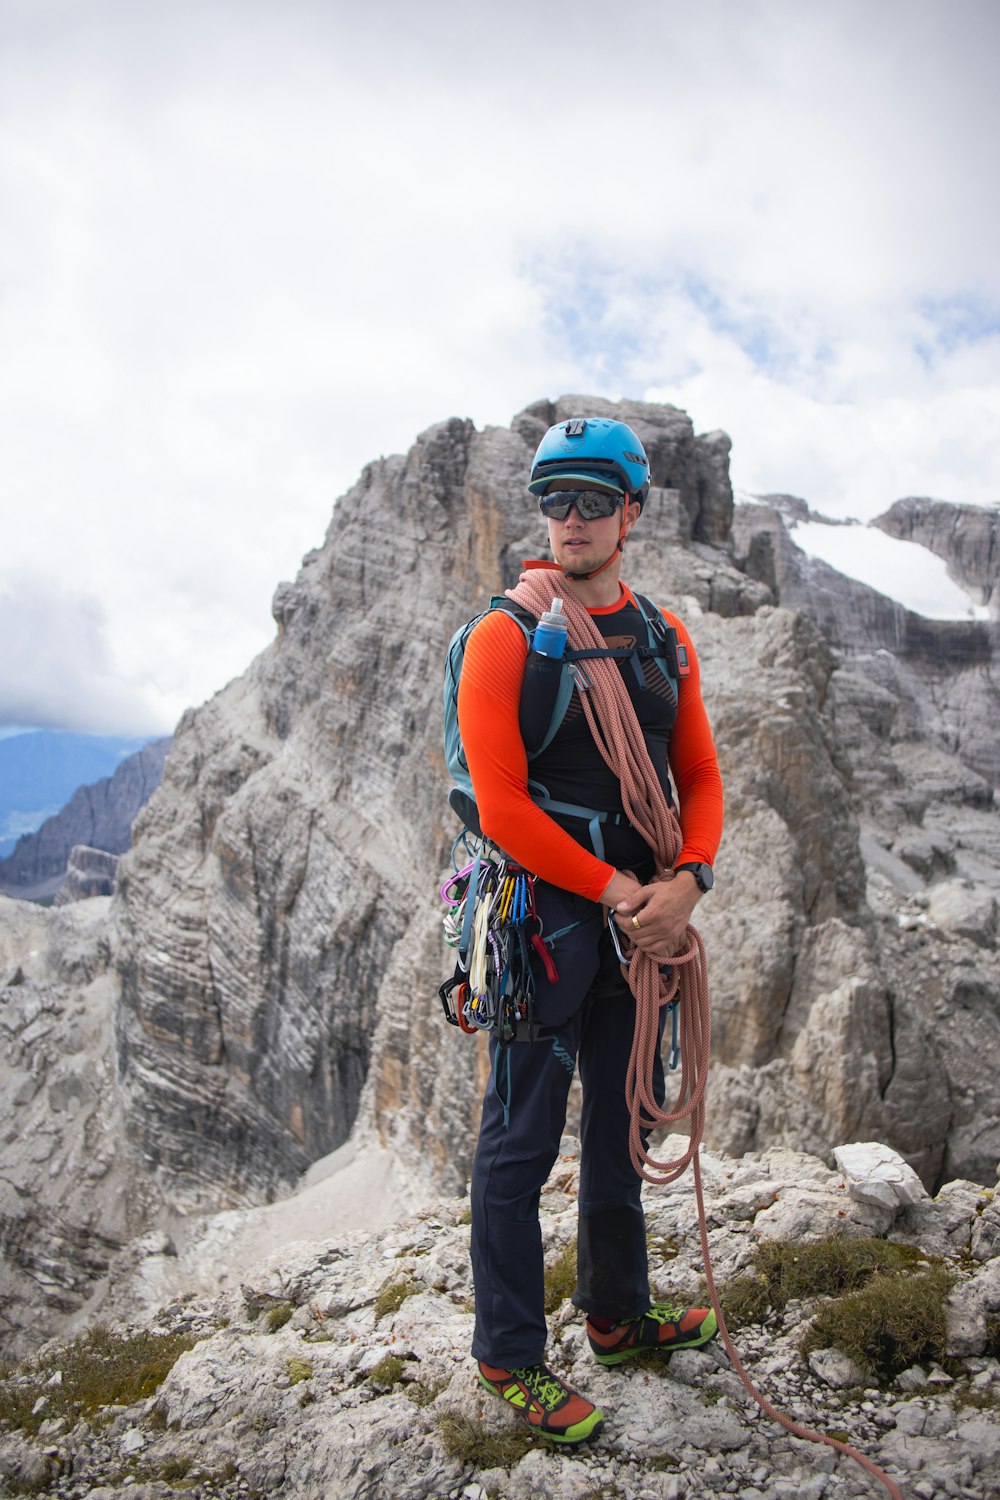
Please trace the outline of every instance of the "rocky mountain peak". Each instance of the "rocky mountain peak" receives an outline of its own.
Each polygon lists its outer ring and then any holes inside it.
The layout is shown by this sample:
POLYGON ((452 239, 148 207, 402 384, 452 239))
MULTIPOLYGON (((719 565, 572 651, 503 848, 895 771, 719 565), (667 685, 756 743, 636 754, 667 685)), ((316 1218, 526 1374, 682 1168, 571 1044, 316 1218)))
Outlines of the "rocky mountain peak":
POLYGON ((17 1180, 3 1217, 8 1302, 40 1332, 82 1308, 114 1249, 98 1241, 102 1213, 115 1243, 171 1213, 244 1206, 284 1194, 313 1162, 348 1142, 391 1151, 440 1193, 464 1190, 484 1079, 483 1051, 444 1027, 435 992, 449 965, 436 894, 457 838, 441 746, 441 674, 446 642, 545 542, 524 474, 547 423, 587 410, 624 416, 651 452, 654 487, 626 556, 629 583, 680 613, 693 631, 726 786, 727 824, 713 891, 697 911, 710 956, 714 1060, 708 1130, 711 1145, 732 1155, 789 1147, 826 1158, 832 1142, 877 1139, 899 1149, 929 1189, 950 1178, 991 1183, 1000 1150, 996 933, 1000 838, 994 795, 999 766, 994 623, 927 621, 800 553, 783 518, 791 499, 734 508, 724 434, 699 435, 676 408, 570 396, 529 406, 504 429, 451 418, 422 434, 409 453, 371 463, 335 508, 325 540, 275 593, 276 640, 241 676, 179 723, 161 786, 137 818, 109 915, 83 938, 63 911, 32 916, 48 937, 0 917, 10 1031, 20 1038, 9 1108, 35 1132, 50 1088, 66 1107, 45 1116, 51 1174, 39 1176, 26 1146, 8 1174, 17 1180), (79 1188, 78 1174, 105 1140, 101 1202, 79 1188), (48 1239, 46 1286, 32 1249, 41 1225, 59 1221, 61 1254, 48 1239), (77 953, 77 980, 60 952, 77 953))

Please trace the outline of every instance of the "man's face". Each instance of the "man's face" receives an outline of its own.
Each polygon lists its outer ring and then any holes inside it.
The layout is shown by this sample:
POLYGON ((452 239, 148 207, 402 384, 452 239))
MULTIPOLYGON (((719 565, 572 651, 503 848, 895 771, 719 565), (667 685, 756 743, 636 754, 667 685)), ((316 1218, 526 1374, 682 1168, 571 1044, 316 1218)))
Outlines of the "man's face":
MULTIPOLYGON (((551 552, 556 563, 567 572, 578 573, 593 572, 616 551, 622 520, 621 506, 610 516, 585 521, 574 504, 562 521, 546 517, 551 552)), ((628 505, 626 520, 626 535, 634 523, 640 508, 635 501, 628 505)), ((588 489, 585 482, 568 481, 557 486, 562 491, 580 491, 588 489)))

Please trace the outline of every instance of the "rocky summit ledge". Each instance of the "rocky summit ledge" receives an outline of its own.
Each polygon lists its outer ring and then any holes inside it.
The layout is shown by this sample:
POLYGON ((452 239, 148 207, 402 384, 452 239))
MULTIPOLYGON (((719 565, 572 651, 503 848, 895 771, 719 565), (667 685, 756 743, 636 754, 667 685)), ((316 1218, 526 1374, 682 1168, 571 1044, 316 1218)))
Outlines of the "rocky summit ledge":
MULTIPOLYGON (((65 1399, 80 1383, 81 1344, 51 1344, 42 1351, 40 1368, 6 1372, 0 1386, 0 1495, 46 1494, 66 1500, 161 1500, 180 1494, 209 1497, 288 1496, 300 1500, 539 1500, 665 1500, 732 1494, 744 1500, 826 1500, 886 1493, 860 1466, 830 1449, 793 1438, 759 1412, 731 1368, 721 1345, 676 1354, 670 1361, 606 1370, 592 1362, 579 1314, 567 1299, 572 1277, 561 1281, 576 1230, 577 1144, 569 1139, 542 1201, 552 1298, 550 1364, 602 1405, 607 1421, 600 1439, 571 1453, 534 1441, 473 1379, 467 1207, 456 1199, 381 1231, 352 1231, 319 1242, 303 1240, 294 1199, 288 1200, 287 1244, 245 1273, 240 1288, 211 1295, 184 1294, 147 1316, 95 1337, 106 1363, 134 1345, 171 1351, 144 1394, 136 1395, 121 1376, 116 1400, 81 1417, 65 1399)), ((822 1302, 792 1301, 733 1335, 750 1375, 770 1400, 794 1419, 849 1441, 889 1472, 908 1497, 986 1500, 1000 1491, 1000 1361, 996 1358, 1000 1283, 1000 1213, 990 1190, 959 1181, 930 1199, 885 1148, 848 1149, 839 1171, 800 1153, 777 1149, 738 1160, 702 1153, 713 1261, 720 1283, 750 1269, 755 1248, 769 1241, 881 1238, 942 1259, 957 1280, 948 1304, 947 1348, 880 1387, 834 1348, 802 1356, 800 1338, 822 1302)), ((647 1191, 653 1281, 661 1295, 685 1301, 699 1296, 700 1258, 692 1182, 647 1191)), ((166 1237, 148 1236, 147 1259, 171 1258, 166 1237)))

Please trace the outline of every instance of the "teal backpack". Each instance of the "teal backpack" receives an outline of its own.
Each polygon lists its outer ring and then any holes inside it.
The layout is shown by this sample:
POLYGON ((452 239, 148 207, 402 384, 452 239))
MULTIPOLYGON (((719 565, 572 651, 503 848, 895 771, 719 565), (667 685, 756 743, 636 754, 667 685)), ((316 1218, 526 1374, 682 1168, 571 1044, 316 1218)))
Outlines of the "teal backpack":
MULTIPOLYGON (((577 683, 577 662, 600 657, 616 659, 632 658, 638 672, 641 658, 654 658, 669 684, 677 703, 679 682, 689 671, 686 648, 678 640, 676 630, 665 621, 660 611, 645 596, 633 595, 647 627, 646 647, 574 649, 567 647, 547 729, 538 744, 526 748, 529 764, 550 744, 564 718, 577 683)), ((491 611, 500 607, 512 616, 523 632, 530 652, 538 619, 529 611, 506 596, 493 596, 488 607, 459 628, 451 638, 446 657, 443 691, 444 701, 444 747, 447 766, 453 782, 448 801, 467 830, 482 837, 473 788, 458 723, 457 698, 467 639, 477 624, 491 611)), ((534 801, 549 812, 588 820, 591 842, 598 857, 603 857, 603 838, 599 827, 609 816, 589 808, 550 800, 544 787, 529 780, 529 791, 534 801)))

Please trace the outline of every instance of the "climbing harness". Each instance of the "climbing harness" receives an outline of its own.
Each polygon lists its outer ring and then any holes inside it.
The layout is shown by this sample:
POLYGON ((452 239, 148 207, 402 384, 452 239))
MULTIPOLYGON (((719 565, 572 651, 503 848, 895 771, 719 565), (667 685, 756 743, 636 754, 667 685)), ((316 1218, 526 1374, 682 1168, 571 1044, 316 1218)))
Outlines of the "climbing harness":
MULTIPOLYGON (((688 948, 665 963, 632 945, 611 914, 608 919, 613 941, 622 955, 622 970, 635 997, 636 1023, 626 1082, 626 1096, 630 1114, 630 1154, 637 1173, 652 1184, 665 1184, 678 1179, 691 1164, 698 1210, 700 1241, 708 1291, 726 1352, 745 1389, 767 1416, 798 1437, 828 1446, 860 1463, 897 1500, 903 1500, 901 1490, 888 1475, 852 1445, 802 1426, 778 1411, 756 1387, 745 1370, 728 1331, 712 1271, 699 1156, 705 1125, 705 1104, 710 1048, 710 1022, 707 964, 703 942, 694 926, 687 927, 688 948), (653 1084, 660 1007, 679 1002, 682 1064, 678 1096, 673 1108, 665 1109, 656 1101, 653 1084), (688 1120, 689 1146, 680 1157, 667 1161, 655 1161, 643 1143, 643 1134, 655 1128, 673 1126, 688 1120)), ((595 659, 589 669, 590 687, 581 697, 597 750, 621 783, 624 812, 652 850, 656 865, 655 881, 671 880, 683 840, 679 823, 661 788, 620 672, 612 662, 595 659)), ((558 585, 550 573, 538 571, 525 576, 510 596, 538 616, 549 607, 558 585)), ((571 596, 564 597, 571 642, 577 646, 598 645, 601 637, 584 606, 571 596)))

